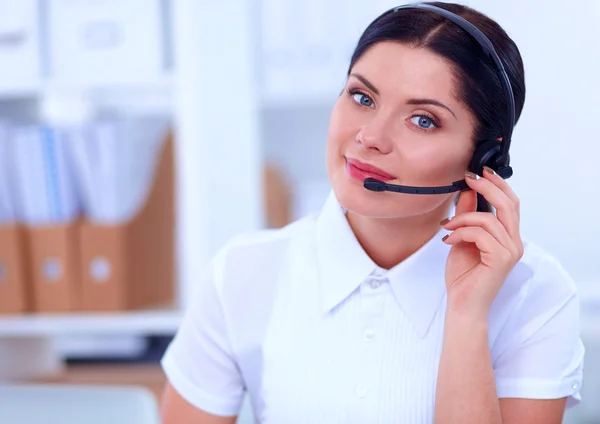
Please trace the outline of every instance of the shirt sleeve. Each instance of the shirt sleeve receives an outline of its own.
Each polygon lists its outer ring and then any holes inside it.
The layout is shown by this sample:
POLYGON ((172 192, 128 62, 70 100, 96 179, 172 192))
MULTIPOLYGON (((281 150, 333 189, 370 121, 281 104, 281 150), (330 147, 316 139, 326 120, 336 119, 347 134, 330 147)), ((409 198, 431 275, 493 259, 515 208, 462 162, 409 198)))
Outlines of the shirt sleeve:
POLYGON ((567 397, 567 409, 581 402, 580 390, 582 382, 584 347, 580 337, 579 326, 580 314, 579 299, 575 284, 567 273, 554 258, 546 256, 541 261, 529 283, 525 296, 517 313, 515 326, 511 326, 507 346, 495 361, 494 370, 498 396, 502 398, 513 397, 517 398, 552 399, 567 397))
POLYGON ((244 383, 233 353, 230 341, 219 287, 221 283, 221 270, 223 259, 221 255, 216 255, 196 288, 196 292, 185 314, 180 327, 161 360, 162 367, 169 381, 176 391, 189 403, 206 412, 220 416, 234 416, 239 413, 244 395, 244 383))

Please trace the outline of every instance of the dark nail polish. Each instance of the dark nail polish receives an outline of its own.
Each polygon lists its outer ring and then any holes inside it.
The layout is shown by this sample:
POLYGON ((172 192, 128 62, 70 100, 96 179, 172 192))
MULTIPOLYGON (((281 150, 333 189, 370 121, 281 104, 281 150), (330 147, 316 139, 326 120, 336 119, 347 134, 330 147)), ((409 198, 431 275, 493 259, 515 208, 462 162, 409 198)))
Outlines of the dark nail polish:
POLYGON ((451 220, 448 218, 446 218, 440 222, 440 225, 443 226, 449 222, 451 220))
POLYGON ((449 237, 449 233, 448 235, 445 235, 442 239, 442 241, 444 241, 449 237))
POLYGON ((480 178, 479 175, 475 174, 476 173, 470 172, 469 171, 465 173, 465 175, 466 177, 471 179, 478 180, 480 178))
POLYGON ((485 166, 483 167, 484 171, 488 172, 489 174, 496 175, 496 172, 492 169, 489 167, 485 166))

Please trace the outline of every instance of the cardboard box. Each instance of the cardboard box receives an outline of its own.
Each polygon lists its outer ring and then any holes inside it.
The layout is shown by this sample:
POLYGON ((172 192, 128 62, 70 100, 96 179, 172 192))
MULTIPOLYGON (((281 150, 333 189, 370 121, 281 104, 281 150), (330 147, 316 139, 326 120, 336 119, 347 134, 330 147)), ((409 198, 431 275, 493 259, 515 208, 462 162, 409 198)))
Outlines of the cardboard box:
POLYGON ((40 12, 40 2, 36 0, 22 0, 10 3, 10 11, 6 9, 8 3, 2 3, 2 13, 3 17, 1 26, 0 51, 0 91, 17 92, 34 90, 38 87, 43 68, 40 40, 42 40, 39 22, 40 12))
POLYGON ((80 289, 79 256, 77 240, 77 230, 79 225, 79 221, 66 224, 28 227, 27 231, 28 235, 27 249, 30 260, 33 286, 32 290, 33 300, 33 311, 38 312, 68 312, 78 310, 80 302, 80 289))
POLYGON ((152 84, 160 81, 170 62, 168 39, 165 26, 167 22, 163 8, 164 2, 157 0, 94 1, 48 0, 46 8, 45 21, 48 34, 46 39, 49 65, 53 80, 74 85, 152 84))
POLYGON ((27 272, 25 244, 25 235, 23 230, 20 226, 16 225, 0 225, 0 314, 17 314, 30 311, 31 305, 30 294, 31 296, 30 283, 27 272))
POLYGON ((118 225, 101 225, 83 221, 78 233, 81 250, 81 310, 86 311, 120 311, 144 308, 171 306, 174 300, 175 261, 174 242, 175 229, 174 206, 174 164, 172 135, 164 144, 148 198, 138 214, 131 220, 118 225))

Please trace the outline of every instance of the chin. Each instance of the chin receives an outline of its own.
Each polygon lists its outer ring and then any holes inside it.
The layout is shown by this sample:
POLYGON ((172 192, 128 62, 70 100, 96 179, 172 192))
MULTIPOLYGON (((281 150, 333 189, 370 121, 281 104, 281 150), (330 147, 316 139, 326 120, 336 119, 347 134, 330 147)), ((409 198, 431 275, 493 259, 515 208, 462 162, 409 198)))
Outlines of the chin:
POLYGON ((341 206, 347 210, 358 215, 375 218, 392 218, 396 219, 407 218, 427 214, 441 208, 445 208, 452 203, 452 195, 421 195, 387 192, 375 192, 365 189, 361 182, 344 176, 344 178, 332 179, 332 187, 336 197, 341 206))

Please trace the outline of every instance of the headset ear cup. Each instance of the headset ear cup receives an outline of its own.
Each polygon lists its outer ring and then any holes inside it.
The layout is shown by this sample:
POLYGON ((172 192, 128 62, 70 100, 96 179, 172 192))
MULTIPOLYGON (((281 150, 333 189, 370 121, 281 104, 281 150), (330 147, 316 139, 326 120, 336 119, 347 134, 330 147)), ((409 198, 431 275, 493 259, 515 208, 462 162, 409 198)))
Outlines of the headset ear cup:
POLYGON ((497 140, 487 140, 482 142, 476 147, 469 165, 469 171, 477 174, 478 175, 482 175, 483 170, 483 166, 487 166, 496 171, 497 171, 497 160, 501 153, 501 142, 497 140))

